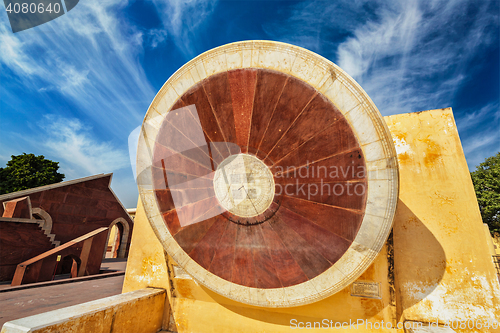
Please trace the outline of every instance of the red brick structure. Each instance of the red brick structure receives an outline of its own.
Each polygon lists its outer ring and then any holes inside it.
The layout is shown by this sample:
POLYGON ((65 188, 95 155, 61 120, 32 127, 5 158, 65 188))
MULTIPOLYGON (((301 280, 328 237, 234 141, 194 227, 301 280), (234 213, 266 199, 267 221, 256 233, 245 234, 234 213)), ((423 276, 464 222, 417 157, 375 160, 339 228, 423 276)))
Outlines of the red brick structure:
POLYGON ((110 188, 112 174, 102 174, 7 194, 0 196, 0 281, 7 281, 12 279, 17 265, 58 246, 99 228, 117 226, 120 232, 120 241, 118 253, 118 257, 126 257, 130 243, 133 221, 121 203, 110 188))

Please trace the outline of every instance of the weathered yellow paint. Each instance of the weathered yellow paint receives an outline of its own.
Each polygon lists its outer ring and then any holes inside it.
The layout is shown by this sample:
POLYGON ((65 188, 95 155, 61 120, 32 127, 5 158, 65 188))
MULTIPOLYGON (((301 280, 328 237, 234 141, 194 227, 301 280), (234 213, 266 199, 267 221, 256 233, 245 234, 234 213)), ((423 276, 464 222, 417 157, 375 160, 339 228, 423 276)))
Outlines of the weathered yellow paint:
POLYGON ((163 248, 157 239, 152 229, 147 220, 141 201, 139 199, 136 216, 134 222, 134 229, 138 228, 132 235, 123 289, 123 293, 148 287, 156 287, 170 290, 168 271, 163 248))
MULTIPOLYGON (((389 292, 387 246, 381 251, 373 265, 358 279, 379 282, 382 286, 382 300, 352 297, 349 287, 328 298, 309 305, 290 308, 269 309, 250 306, 230 300, 207 289, 186 275, 174 276, 173 260, 164 254, 162 246, 155 236, 139 201, 123 290, 128 291, 153 286, 167 289, 175 327, 180 332, 291 332, 290 322, 295 319, 299 322, 317 322, 326 319, 339 323, 360 320, 397 324, 405 321, 430 322, 444 324, 446 320, 462 320, 472 318, 476 320, 499 318, 499 287, 487 245, 477 204, 451 109, 444 109, 385 117, 397 148, 400 167, 400 196, 394 224, 395 292, 396 314, 389 292)), ((378 330, 372 332, 403 332, 403 330, 378 330)), ((360 326, 358 332, 371 332, 360 326)), ((345 331, 356 332, 353 328, 345 331)))
MULTIPOLYGON (((397 295, 398 320, 446 323, 447 320, 493 320, 500 317, 500 289, 485 237, 481 218, 472 183, 451 109, 449 108, 385 117, 393 137, 398 154, 400 178, 399 204, 394 224, 395 275, 397 295)), ((488 329, 460 330, 464 332, 488 332, 488 329)))
POLYGON ((1 333, 20 333, 24 332, 45 333, 71 332, 76 333, 128 333, 132 332, 151 333, 158 332, 162 327, 163 308, 166 294, 164 290, 160 289, 147 288, 132 292, 113 296, 52 311, 7 322, 2 328, 1 333))

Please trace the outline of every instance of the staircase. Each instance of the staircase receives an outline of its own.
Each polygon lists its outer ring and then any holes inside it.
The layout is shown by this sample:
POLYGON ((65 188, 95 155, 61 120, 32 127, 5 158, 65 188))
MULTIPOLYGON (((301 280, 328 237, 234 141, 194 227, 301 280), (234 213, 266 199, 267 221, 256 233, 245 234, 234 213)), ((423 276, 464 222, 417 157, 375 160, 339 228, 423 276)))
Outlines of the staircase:
POLYGON ((39 207, 32 207, 30 197, 28 196, 3 202, 3 209, 0 219, 0 247, 1 251, 0 270, 0 281, 7 281, 12 279, 19 263, 45 252, 60 246, 60 241, 55 239, 56 235, 51 232, 52 228, 52 219, 49 214, 39 207))
POLYGON ((36 220, 38 224, 39 227, 49 239, 52 244, 56 247, 60 246, 60 241, 55 240, 55 234, 51 233, 51 226, 47 224, 45 220, 36 220))
POLYGON ((51 226, 46 224, 46 220, 34 219, 20 218, 0 217, 0 222, 22 223, 33 224, 37 224, 40 229, 49 240, 54 247, 58 247, 60 245, 60 241, 55 240, 56 235, 52 233, 51 232, 51 226))
POLYGON ((28 223, 37 223, 44 233, 49 239, 52 245, 56 247, 60 245, 60 241, 55 240, 56 235, 51 233, 52 225, 52 221, 50 216, 40 208, 32 208, 30 197, 28 196, 7 201, 3 203, 4 209, 1 221, 5 222, 28 223), (41 216, 43 219, 34 219, 33 214, 41 216))

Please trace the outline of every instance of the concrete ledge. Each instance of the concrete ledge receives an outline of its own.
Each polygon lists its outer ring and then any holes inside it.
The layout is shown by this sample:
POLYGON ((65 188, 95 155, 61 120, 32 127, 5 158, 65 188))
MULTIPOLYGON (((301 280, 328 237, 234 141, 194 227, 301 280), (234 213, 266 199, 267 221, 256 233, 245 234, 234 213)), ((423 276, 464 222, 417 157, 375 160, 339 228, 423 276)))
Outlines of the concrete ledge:
POLYGON ((56 333, 61 332, 84 333, 89 332, 102 333, 137 332, 149 333, 158 332, 162 327, 162 321, 166 294, 164 289, 146 288, 135 291, 105 298, 40 314, 11 321, 4 324, 1 333, 19 333, 23 332, 44 333, 56 333))

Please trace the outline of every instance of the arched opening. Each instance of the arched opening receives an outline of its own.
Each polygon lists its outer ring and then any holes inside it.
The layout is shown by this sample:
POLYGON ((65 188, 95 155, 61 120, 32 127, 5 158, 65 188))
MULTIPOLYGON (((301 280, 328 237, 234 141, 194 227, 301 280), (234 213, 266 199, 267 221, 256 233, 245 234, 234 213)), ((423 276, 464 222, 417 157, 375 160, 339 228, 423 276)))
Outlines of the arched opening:
POLYGON ((81 263, 81 262, 80 258, 74 255, 66 255, 60 262, 57 267, 56 271, 57 279, 70 277, 73 278, 78 276, 78 271, 80 267, 81 263))
POLYGON ((118 223, 110 227, 106 253, 106 258, 117 258, 118 256, 120 244, 123 233, 123 227, 121 223, 118 223))
POLYGON ((125 256, 127 243, 129 232, 129 226, 126 220, 122 218, 118 218, 111 223, 109 227, 108 235, 106 245, 106 249, 103 258, 124 258, 125 256))

